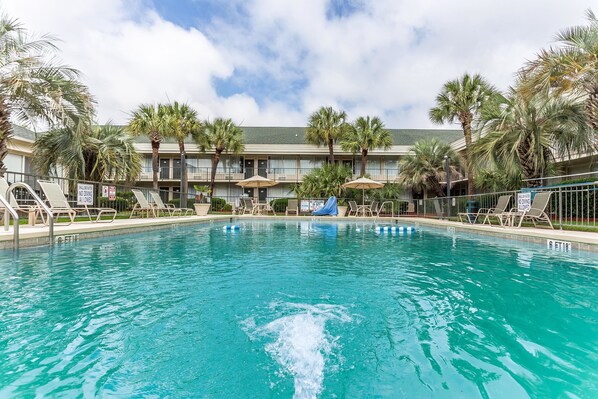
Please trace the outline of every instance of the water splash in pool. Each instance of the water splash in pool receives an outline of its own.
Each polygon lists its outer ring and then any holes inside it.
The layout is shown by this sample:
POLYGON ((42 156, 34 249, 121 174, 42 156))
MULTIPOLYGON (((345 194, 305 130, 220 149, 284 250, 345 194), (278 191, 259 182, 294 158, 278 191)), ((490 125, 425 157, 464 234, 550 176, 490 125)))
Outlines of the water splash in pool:
POLYGON ((251 317, 243 322, 244 329, 252 340, 261 339, 266 339, 265 350, 281 367, 282 374, 289 375, 294 379, 294 399, 316 398, 322 391, 326 363, 334 356, 338 356, 339 345, 337 343, 340 337, 334 336, 325 328, 330 321, 345 323, 352 320, 345 307, 337 305, 320 304, 314 305, 275 302, 271 304, 269 308, 274 311, 276 319, 258 327, 255 318, 251 317))

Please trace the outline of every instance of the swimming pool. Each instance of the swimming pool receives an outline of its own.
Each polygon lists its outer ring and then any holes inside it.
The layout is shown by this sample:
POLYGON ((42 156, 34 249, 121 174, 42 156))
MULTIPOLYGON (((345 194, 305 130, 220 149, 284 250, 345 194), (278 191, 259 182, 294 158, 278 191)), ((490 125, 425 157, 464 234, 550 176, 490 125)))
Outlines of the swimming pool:
POLYGON ((63 245, 53 248, 24 249, 14 260, 11 252, 0 252, 0 397, 45 396, 264 398, 351 398, 364 397, 455 398, 596 397, 598 393, 598 260, 595 254, 550 252, 541 246, 421 228, 410 234, 374 233, 372 225, 299 221, 240 221, 240 231, 225 231, 220 224, 190 226, 63 245))

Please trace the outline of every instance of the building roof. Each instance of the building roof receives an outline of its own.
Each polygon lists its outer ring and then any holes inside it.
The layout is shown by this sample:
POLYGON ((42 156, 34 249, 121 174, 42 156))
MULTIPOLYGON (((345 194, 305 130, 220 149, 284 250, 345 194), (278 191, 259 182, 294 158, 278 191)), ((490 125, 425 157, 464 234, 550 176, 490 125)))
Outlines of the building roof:
MULTIPOLYGON (((296 145, 305 144, 305 127, 241 127, 244 132, 245 144, 264 145, 272 144, 277 145, 296 145)), ((432 129, 389 129, 393 138, 393 145, 398 145, 409 146, 421 139, 435 137, 445 143, 451 143, 463 136, 462 130, 432 129)), ((136 142, 147 142, 147 137, 140 136, 135 139, 136 142)), ((165 138, 162 143, 175 143, 176 141, 171 138, 165 138)), ((191 138, 187 138, 186 142, 190 143, 194 142, 191 138)))
MULTIPOLYGON (((305 144, 305 127, 242 127, 244 134, 246 144, 275 144, 282 145, 287 144, 292 145, 305 144)), ((436 129, 389 129, 393 138, 393 145, 398 145, 409 146, 421 139, 434 137, 445 143, 451 143, 461 138, 463 134, 461 130, 436 129)), ((21 126, 13 125, 14 135, 26 139, 35 140, 36 133, 21 126)), ((135 138, 135 142, 147 142, 147 137, 143 136, 139 136, 135 138)), ((173 138, 168 138, 163 140, 164 143, 177 143, 173 138)), ((185 142, 192 143, 192 139, 188 138, 185 142)))
MULTIPOLYGON (((243 127, 246 144, 305 144, 305 127, 243 127)), ((462 131, 458 130, 426 129, 389 129, 393 138, 393 145, 412 145, 420 139, 425 138, 436 137, 443 142, 450 143, 458 139, 463 135, 462 131)))
POLYGON ((12 124, 13 134, 13 135, 21 138, 30 140, 34 141, 36 137, 36 133, 33 131, 24 127, 18 125, 12 124))

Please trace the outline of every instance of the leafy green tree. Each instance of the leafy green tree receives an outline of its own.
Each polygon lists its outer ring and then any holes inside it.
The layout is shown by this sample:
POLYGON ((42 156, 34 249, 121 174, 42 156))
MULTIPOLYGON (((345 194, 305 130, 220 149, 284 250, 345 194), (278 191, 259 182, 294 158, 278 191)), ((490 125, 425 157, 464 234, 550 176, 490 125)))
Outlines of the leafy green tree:
POLYGON ((477 188, 489 192, 496 192, 516 190, 523 186, 522 176, 520 172, 512 172, 510 173, 504 170, 500 169, 497 166, 493 165, 488 167, 477 169, 474 183, 477 188))
POLYGON ((474 195, 474 171, 470 154, 472 142, 472 125, 483 109, 492 105, 498 97, 498 93, 480 74, 470 75, 466 73, 460 78, 446 82, 441 91, 436 98, 436 106, 431 109, 429 113, 430 120, 434 123, 438 124, 459 122, 463 130, 465 141, 465 162, 467 170, 468 180, 468 195, 474 195))
MULTIPOLYGON (((178 142, 181 159, 181 165, 182 171, 181 175, 183 190, 180 197, 186 201, 188 188, 188 176, 186 158, 185 139, 201 128, 201 124, 197 116, 197 112, 187 104, 181 104, 176 101, 170 104, 164 105, 164 112, 166 132, 167 136, 175 138, 178 142)), ((186 205, 183 201, 182 206, 186 205)))
POLYGON ((447 144, 442 143, 436 138, 424 139, 417 141, 411 149, 411 152, 400 161, 400 172, 398 180, 399 184, 418 191, 423 190, 430 190, 438 197, 444 197, 446 194, 441 184, 442 181, 446 180, 445 163, 444 157, 448 155, 451 176, 458 177, 461 175, 458 168, 461 164, 461 159, 451 147, 447 144))
POLYGON ((360 176, 364 176, 366 172, 366 167, 368 151, 380 148, 387 150, 391 148, 392 144, 392 138, 389 131, 384 127, 384 123, 377 117, 370 118, 369 116, 366 117, 359 117, 351 127, 347 131, 341 141, 341 149, 355 153, 361 152, 361 167, 360 176))
POLYGON ((496 165, 510 175, 521 173, 525 179, 530 179, 527 184, 533 187, 541 184, 541 178, 546 176, 556 157, 567 158, 576 153, 587 153, 593 149, 593 133, 588 123, 582 102, 562 97, 546 97, 540 94, 530 98, 519 95, 513 90, 505 105, 483 114, 482 136, 473 149, 474 157, 481 161, 496 165))
POLYGON ((299 197, 308 198, 326 198, 331 196, 335 196, 342 199, 347 190, 342 185, 352 177, 352 171, 348 166, 340 164, 326 164, 319 168, 315 168, 303 177, 303 181, 295 187, 294 191, 299 197))
POLYGON ((56 171, 57 167, 62 167, 70 177, 77 180, 82 179, 97 181, 125 181, 130 182, 135 180, 141 169, 140 155, 134 149, 132 137, 124 133, 122 128, 109 124, 101 126, 91 126, 88 119, 80 119, 74 128, 66 127, 51 130, 37 138, 34 144, 34 163, 37 169, 43 174, 49 174, 56 171))
POLYGON ((11 118, 22 124, 31 124, 35 122, 42 122, 53 128, 68 127, 75 128, 80 116, 92 113, 93 101, 86 86, 79 82, 79 73, 76 69, 57 63, 54 57, 57 49, 51 36, 43 36, 37 40, 29 37, 26 30, 18 20, 0 15, 0 176, 4 176, 5 166, 3 161, 7 154, 7 142, 13 132, 11 118))
POLYGON ((580 96, 585 102, 585 111, 589 122, 597 134, 598 132, 598 19, 592 11, 588 9, 587 16, 589 24, 585 26, 577 26, 565 29, 557 34, 558 44, 546 50, 542 50, 536 59, 527 63, 521 72, 522 81, 518 88, 521 93, 529 97, 539 93, 572 96, 580 96))
POLYGON ((310 115, 305 137, 306 142, 317 146, 328 145, 329 154, 328 163, 334 163, 334 151, 333 147, 335 142, 343 137, 349 126, 346 121, 348 115, 343 111, 337 111, 330 107, 321 107, 319 110, 310 115))
POLYGON ((197 131, 193 136, 201 151, 214 150, 214 154, 212 160, 212 167, 210 181, 210 192, 214 194, 214 184, 217 167, 220 161, 223 152, 230 152, 234 154, 241 154, 244 150, 244 139, 243 130, 239 127, 230 119, 216 118, 213 122, 207 121, 204 122, 202 128, 197 131))
POLYGON ((165 134, 168 131, 164 115, 165 107, 161 105, 142 104, 132 113, 131 118, 126 129, 129 133, 135 136, 146 135, 150 138, 152 149, 153 190, 159 190, 158 179, 159 166, 158 161, 160 144, 165 134))

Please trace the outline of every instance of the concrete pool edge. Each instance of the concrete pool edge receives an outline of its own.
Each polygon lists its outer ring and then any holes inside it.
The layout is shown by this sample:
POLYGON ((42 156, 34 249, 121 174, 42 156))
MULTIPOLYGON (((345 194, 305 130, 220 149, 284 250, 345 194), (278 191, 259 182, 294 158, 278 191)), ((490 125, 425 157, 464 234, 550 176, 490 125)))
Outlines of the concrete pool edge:
MULTIPOLYGON (((210 215, 202 217, 195 216, 183 217, 168 217, 157 219, 118 219, 111 223, 97 223, 79 222, 66 226, 55 226, 55 239, 65 239, 69 236, 76 236, 77 240, 89 239, 135 233, 168 228, 177 225, 195 224, 241 220, 320 220, 350 222, 356 221, 360 222, 420 225, 442 229, 453 228, 457 232, 476 233, 491 236, 546 245, 546 241, 550 239, 560 241, 572 242, 572 249, 587 251, 598 252, 598 234, 586 232, 552 230, 541 228, 503 228, 498 226, 478 225, 469 225, 458 222, 423 218, 405 217, 383 217, 376 219, 365 217, 342 217, 282 216, 224 215, 210 215)), ((20 235, 20 248, 48 245, 48 228, 44 226, 21 226, 20 235)), ((0 229, 0 250, 13 249, 13 238, 12 231, 6 232, 0 229)))
POLYGON ((497 225, 490 226, 477 224, 473 225, 443 220, 410 217, 408 218, 394 218, 398 221, 418 225, 438 228, 441 229, 453 228, 457 232, 473 233, 500 238, 546 245, 548 240, 570 242, 573 250, 598 252, 598 233, 566 230, 553 230, 541 227, 539 228, 517 228, 501 227, 497 225))
MULTIPOLYGON (((216 221, 222 221, 231 220, 231 215, 215 215, 203 217, 194 216, 184 217, 166 217, 158 219, 151 218, 139 219, 118 219, 110 223, 100 223, 78 222, 68 225, 63 225, 55 226, 55 241, 60 240, 68 241, 73 239, 78 240, 90 239, 138 233, 169 228, 180 225, 210 223, 216 221)), ((48 226, 21 226, 20 231, 20 248, 44 246, 48 245, 48 226)), ((7 232, 0 230, 0 250, 13 249, 13 238, 12 229, 7 232)))

